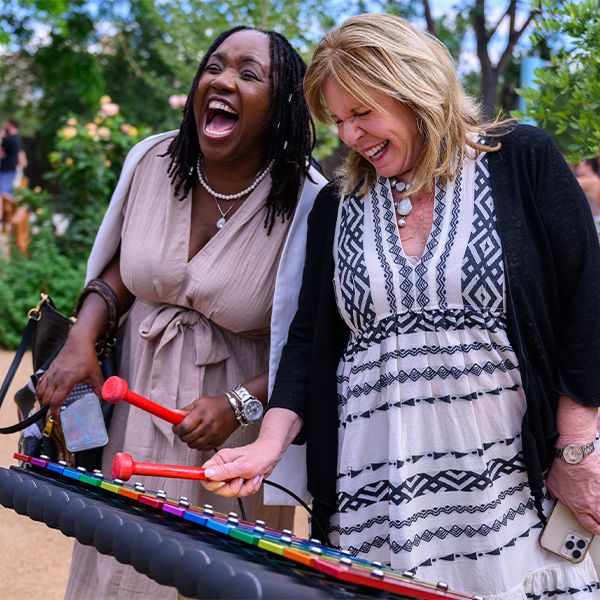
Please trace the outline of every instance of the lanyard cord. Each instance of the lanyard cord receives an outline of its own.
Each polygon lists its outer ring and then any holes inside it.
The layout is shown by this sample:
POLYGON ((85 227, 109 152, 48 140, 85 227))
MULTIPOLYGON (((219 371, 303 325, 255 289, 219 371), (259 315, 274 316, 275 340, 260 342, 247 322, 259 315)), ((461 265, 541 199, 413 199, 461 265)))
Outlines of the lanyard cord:
MULTIPOLYGON (((326 532, 319 521, 315 517, 310 507, 297 495, 283 486, 277 483, 266 480, 262 483, 273 487, 289 495, 305 509, 316 527, 325 545, 331 547, 332 545, 326 532)), ((238 497, 237 500, 242 520, 247 521, 245 510, 241 498, 238 497)))
MULTIPOLYGON (((291 497, 303 507, 307 512, 311 520, 315 525, 319 532, 323 541, 326 546, 332 547, 329 537, 325 529, 315 516, 310 507, 298 496, 292 491, 277 483, 266 480, 264 480, 263 483, 278 489, 291 497)), ((241 498, 237 497, 237 501, 242 520, 247 521, 247 517, 241 498)), ((213 449, 213 451, 216 455, 219 449, 213 449)))
POLYGON ((263 483, 280 490, 287 494, 300 504, 305 509, 309 515, 311 520, 318 530, 325 546, 333 547, 326 531, 307 504, 299 497, 294 493, 278 483, 266 480, 263 483))

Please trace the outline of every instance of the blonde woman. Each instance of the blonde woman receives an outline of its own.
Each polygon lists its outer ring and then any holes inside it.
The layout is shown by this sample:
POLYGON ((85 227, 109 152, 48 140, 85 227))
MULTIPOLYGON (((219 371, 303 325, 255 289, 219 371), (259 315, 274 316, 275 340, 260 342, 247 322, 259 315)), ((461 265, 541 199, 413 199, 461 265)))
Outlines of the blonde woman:
POLYGON ((255 492, 293 439, 307 439, 308 487, 313 496, 317 522, 327 524, 332 542, 358 555, 433 582, 444 579, 454 589, 498 600, 599 597, 600 585, 590 558, 576 565, 539 547, 537 538, 553 503, 546 489, 572 508, 583 525, 599 534, 600 457, 592 452, 600 394, 600 321, 591 317, 600 289, 600 251, 585 199, 570 170, 549 138, 536 128, 483 123, 477 107, 460 86, 451 57, 443 45, 400 18, 387 15, 359 15, 330 32, 318 46, 305 79, 305 94, 314 116, 335 124, 350 153, 338 184, 321 191, 309 220, 307 255, 298 308, 280 362, 268 411, 255 444, 221 452, 206 465, 210 477, 228 482, 216 491, 225 496, 255 492))

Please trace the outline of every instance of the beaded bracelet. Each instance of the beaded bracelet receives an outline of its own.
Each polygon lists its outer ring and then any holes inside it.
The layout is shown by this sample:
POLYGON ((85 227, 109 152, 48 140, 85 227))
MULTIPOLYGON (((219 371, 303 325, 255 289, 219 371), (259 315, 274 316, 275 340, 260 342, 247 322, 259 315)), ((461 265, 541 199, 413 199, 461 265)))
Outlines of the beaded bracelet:
POLYGON ((116 344, 116 338, 120 315, 120 306, 116 294, 107 283, 100 279, 92 279, 86 286, 80 295, 73 313, 73 317, 77 318, 85 299, 89 294, 94 293, 98 295, 103 299, 107 306, 108 312, 108 323, 104 336, 96 341, 96 351, 99 356, 105 358, 109 356, 116 344))

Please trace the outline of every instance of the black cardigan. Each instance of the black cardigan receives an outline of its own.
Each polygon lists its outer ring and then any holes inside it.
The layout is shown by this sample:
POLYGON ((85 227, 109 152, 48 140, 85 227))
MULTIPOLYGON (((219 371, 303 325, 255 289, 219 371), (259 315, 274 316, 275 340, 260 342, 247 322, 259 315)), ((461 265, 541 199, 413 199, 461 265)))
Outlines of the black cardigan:
MULTIPOLYGON (((590 211, 583 192, 551 139, 538 128, 519 126, 499 138, 501 150, 487 154, 499 233, 502 243, 505 267, 509 340, 518 358, 527 405, 522 428, 524 454, 532 495, 541 514, 543 473, 550 465, 557 435, 555 417, 558 394, 563 394, 586 406, 600 406, 600 247, 590 211)), ((269 406, 292 409, 302 417, 305 427, 296 442, 307 441, 308 490, 313 494, 315 518, 323 524, 336 509, 337 419, 336 369, 349 337, 349 331, 337 309, 332 282, 334 273, 333 244, 339 197, 332 182, 320 192, 308 220, 307 251, 298 309, 290 327, 288 340, 283 350, 269 406)))

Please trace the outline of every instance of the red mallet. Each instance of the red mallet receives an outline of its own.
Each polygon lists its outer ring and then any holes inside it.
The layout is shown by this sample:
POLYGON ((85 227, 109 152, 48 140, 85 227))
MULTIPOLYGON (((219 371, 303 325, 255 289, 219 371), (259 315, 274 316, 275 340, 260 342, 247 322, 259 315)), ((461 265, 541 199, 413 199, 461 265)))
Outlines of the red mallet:
POLYGON ((185 479, 196 480, 206 480, 205 472, 204 468, 193 467, 165 464, 138 462, 134 461, 131 455, 126 453, 117 453, 114 457, 112 463, 112 478, 126 481, 130 479, 132 475, 142 475, 160 477, 185 479))
POLYGON ((102 389, 102 395, 104 400, 113 403, 117 403, 121 401, 125 401, 175 425, 179 424, 184 419, 185 415, 175 411, 166 408, 161 405, 130 390, 126 381, 118 376, 111 376, 105 382, 102 389))

